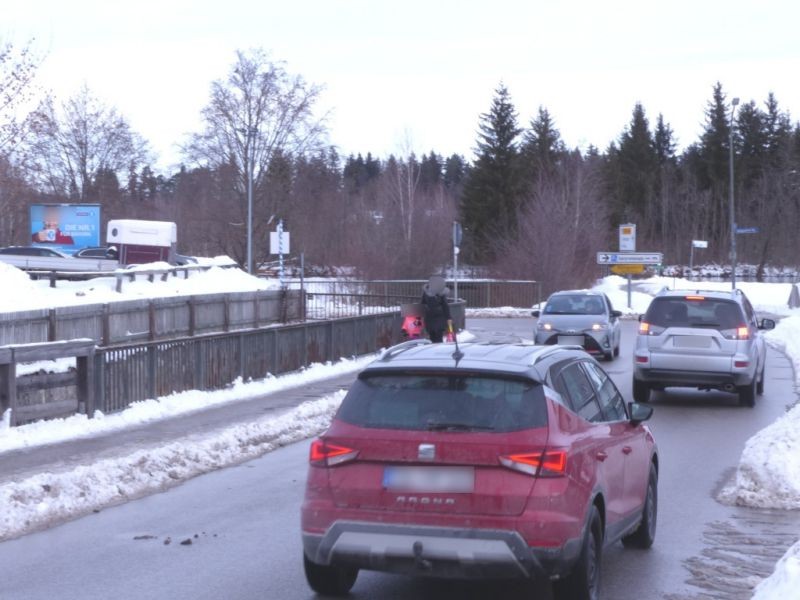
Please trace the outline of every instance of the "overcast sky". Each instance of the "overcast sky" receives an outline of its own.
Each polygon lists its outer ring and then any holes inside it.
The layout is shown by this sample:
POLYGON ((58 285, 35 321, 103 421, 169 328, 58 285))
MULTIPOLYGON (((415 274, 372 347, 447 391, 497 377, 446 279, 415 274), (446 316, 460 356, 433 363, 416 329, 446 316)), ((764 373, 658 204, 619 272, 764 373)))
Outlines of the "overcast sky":
POLYGON ((525 127, 541 105, 547 108, 569 147, 594 145, 604 149, 628 125, 635 102, 642 102, 652 127, 659 112, 673 128, 682 147, 698 139, 714 83, 720 81, 726 94, 762 104, 771 90, 796 122, 800 117, 800 3, 795 0, 730 1, 678 0, 663 1, 443 0, 407 0, 389 3, 378 0, 143 0, 121 3, 105 0, 13 0, 3 6, 0 37, 19 43, 35 36, 35 47, 46 56, 39 81, 63 100, 85 83, 102 100, 118 109, 161 157, 159 166, 166 167, 180 159, 175 146, 187 132, 199 129, 199 112, 208 100, 210 82, 225 77, 238 49, 265 48, 275 60, 285 60, 288 70, 324 87, 320 110, 330 110, 330 141, 345 154, 370 151, 381 157, 406 150, 472 156, 480 113, 487 111, 498 83, 505 82, 525 127))

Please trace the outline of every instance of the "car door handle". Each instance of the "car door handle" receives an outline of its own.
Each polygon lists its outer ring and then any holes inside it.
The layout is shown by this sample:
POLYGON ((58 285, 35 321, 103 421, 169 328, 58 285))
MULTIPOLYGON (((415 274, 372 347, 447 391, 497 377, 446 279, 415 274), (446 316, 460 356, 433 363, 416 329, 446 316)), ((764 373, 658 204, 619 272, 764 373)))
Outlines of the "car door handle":
POLYGON ((599 451, 596 453, 596 457, 600 462, 605 461, 608 456, 608 454, 604 451, 599 451))
POLYGON ((627 455, 631 453, 633 449, 629 446, 625 446, 622 448, 622 452, 627 455))

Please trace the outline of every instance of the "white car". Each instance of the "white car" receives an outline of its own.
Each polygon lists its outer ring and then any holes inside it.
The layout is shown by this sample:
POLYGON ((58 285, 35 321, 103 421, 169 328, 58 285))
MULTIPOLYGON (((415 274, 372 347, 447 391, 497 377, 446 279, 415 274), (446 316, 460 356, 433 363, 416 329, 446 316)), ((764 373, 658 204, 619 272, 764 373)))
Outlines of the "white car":
POLYGON ((614 309, 608 297, 603 293, 585 290, 558 291, 549 297, 543 309, 533 311, 532 315, 538 318, 534 332, 534 342, 539 345, 549 345, 556 344, 581 346, 590 354, 610 360, 619 355, 621 335, 620 319, 622 312, 614 309))

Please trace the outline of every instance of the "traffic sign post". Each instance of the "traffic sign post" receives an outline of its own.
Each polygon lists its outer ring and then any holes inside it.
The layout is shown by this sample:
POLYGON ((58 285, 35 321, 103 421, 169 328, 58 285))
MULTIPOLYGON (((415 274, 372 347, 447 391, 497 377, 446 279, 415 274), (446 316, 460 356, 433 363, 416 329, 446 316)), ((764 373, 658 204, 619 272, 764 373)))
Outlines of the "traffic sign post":
POLYGON ((644 253, 626 252, 622 253, 618 252, 597 252, 597 263, 603 265, 630 264, 662 264, 663 260, 663 253, 644 253))
POLYGON ((708 247, 708 242, 705 240, 692 240, 692 244, 690 250, 689 276, 691 278, 693 275, 693 256, 695 248, 702 248, 704 249, 708 247))
POLYGON ((453 221, 452 235, 453 251, 453 260, 454 300, 458 300, 458 257, 463 234, 463 231, 461 223, 457 221, 453 221))
MULTIPOLYGON (((631 270, 623 270, 627 275, 627 303, 629 310, 631 307, 631 298, 632 294, 631 273, 640 272, 632 269, 638 267, 644 270, 644 265, 660 265, 663 261, 663 254, 656 252, 643 253, 629 252, 597 252, 597 263, 600 265, 609 265, 613 271, 617 268, 623 268, 627 267, 631 270)), ((635 236, 635 227, 632 234, 635 236)))
POLYGON ((636 224, 624 224, 619 226, 619 250, 622 252, 634 252, 636 249, 636 224))
POLYGON ((644 272, 644 264, 615 264, 610 267, 611 271, 616 274, 622 275, 633 274, 639 274, 644 272))

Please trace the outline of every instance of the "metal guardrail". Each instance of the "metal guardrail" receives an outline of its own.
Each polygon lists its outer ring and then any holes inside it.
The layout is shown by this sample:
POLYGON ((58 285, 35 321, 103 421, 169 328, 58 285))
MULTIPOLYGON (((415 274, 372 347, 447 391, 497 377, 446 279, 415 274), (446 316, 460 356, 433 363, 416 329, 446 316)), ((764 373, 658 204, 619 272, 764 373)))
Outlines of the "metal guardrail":
POLYGON ((32 279, 48 279, 51 288, 55 288, 58 280, 84 280, 105 277, 114 277, 116 281, 115 288, 117 292, 122 292, 124 280, 133 281, 140 277, 144 277, 153 282, 156 276, 162 281, 166 281, 170 275, 177 277, 182 274, 184 279, 188 279, 190 271, 206 271, 213 267, 228 268, 238 268, 237 263, 226 264, 200 265, 196 264, 182 265, 156 269, 127 269, 121 266, 115 269, 99 270, 85 270, 81 269, 69 270, 45 269, 25 269, 32 279))
MULTIPOLYGON (((503 280, 485 279, 481 280, 469 279, 464 280, 458 279, 458 299, 465 300, 467 308, 489 308, 507 306, 526 308, 542 302, 542 282, 531 280, 503 280)), ((289 279, 285 282, 290 289, 300 289, 301 285, 309 293, 346 294, 358 294, 376 297, 383 297, 388 300, 399 298, 409 298, 411 302, 417 302, 421 298, 423 286, 428 280, 318 280, 306 278, 302 279, 289 279)), ((446 282, 451 291, 454 289, 454 282, 451 278, 446 282)))

